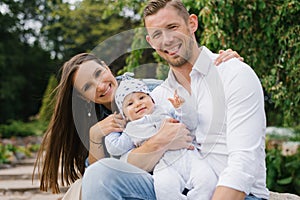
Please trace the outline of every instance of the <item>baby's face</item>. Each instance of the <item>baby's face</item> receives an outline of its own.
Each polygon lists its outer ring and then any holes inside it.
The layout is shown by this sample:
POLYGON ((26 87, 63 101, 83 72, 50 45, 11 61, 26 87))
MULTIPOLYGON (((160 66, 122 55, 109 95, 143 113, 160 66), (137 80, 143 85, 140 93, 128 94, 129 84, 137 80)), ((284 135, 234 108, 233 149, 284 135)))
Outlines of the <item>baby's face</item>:
POLYGON ((147 94, 140 92, 134 92, 136 93, 132 93, 126 96, 123 103, 123 111, 125 116, 131 121, 139 119, 148 114, 151 114, 153 111, 155 105, 151 97, 147 94))

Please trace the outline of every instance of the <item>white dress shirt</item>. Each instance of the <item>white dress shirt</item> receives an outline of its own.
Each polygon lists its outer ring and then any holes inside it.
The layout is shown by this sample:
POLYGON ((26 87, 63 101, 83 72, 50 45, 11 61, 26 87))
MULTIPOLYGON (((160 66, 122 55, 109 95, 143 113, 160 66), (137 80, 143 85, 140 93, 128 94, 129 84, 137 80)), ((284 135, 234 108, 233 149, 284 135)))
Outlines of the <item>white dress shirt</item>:
MULTIPOLYGON (((217 186, 226 186, 262 198, 268 199, 269 195, 269 191, 266 187, 265 144, 265 134, 266 122, 264 108, 264 97, 261 84, 254 71, 246 64, 234 58, 222 63, 218 66, 213 65, 214 60, 217 56, 205 47, 201 47, 201 52, 190 74, 192 95, 197 104, 198 124, 196 132, 196 139, 200 146, 199 149, 200 155, 207 160, 219 178, 217 186)), ((176 81, 174 74, 170 71, 168 77, 164 83, 156 88, 151 94, 156 104, 163 105, 167 107, 172 105, 166 99, 173 96, 174 89, 177 89, 179 95, 186 94, 186 90, 176 81)))

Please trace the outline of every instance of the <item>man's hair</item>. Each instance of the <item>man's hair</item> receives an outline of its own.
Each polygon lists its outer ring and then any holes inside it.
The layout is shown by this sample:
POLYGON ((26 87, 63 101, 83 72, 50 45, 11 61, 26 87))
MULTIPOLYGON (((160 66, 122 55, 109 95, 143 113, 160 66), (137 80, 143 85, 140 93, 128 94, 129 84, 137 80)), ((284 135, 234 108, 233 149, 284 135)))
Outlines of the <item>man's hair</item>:
POLYGON ((145 19, 148 15, 149 16, 156 14, 159 10, 165 8, 168 4, 177 10, 179 15, 182 16, 186 23, 188 21, 189 15, 188 11, 187 10, 181 1, 182 0, 150 0, 144 9, 143 14, 143 21, 145 26, 145 19))

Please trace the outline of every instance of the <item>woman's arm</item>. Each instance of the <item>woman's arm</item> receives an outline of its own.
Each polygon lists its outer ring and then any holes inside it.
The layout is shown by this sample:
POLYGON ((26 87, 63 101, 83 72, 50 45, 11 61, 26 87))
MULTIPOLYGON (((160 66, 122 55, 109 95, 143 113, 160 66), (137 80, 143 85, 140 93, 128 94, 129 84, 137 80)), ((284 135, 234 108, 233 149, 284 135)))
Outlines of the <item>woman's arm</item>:
POLYGON ((100 122, 99 122, 90 128, 90 146, 88 160, 91 165, 93 163, 100 159, 105 157, 105 155, 102 140, 103 142, 103 137, 105 136, 100 127, 100 122))
POLYGON ((172 119, 167 119, 163 124, 158 133, 145 142, 139 147, 135 149, 130 152, 127 158, 127 162, 147 171, 152 171, 154 167, 163 155, 167 150, 173 150, 185 148, 189 148, 190 144, 191 144, 192 138, 189 134, 190 133, 186 126, 176 120, 172 119))
POLYGON ((91 165, 93 163, 100 159, 105 157, 105 154, 103 146, 103 138, 107 135, 112 132, 122 132, 124 128, 126 122, 125 121, 120 114, 111 114, 106 118, 101 121, 100 121, 90 128, 90 146, 88 160, 91 165))

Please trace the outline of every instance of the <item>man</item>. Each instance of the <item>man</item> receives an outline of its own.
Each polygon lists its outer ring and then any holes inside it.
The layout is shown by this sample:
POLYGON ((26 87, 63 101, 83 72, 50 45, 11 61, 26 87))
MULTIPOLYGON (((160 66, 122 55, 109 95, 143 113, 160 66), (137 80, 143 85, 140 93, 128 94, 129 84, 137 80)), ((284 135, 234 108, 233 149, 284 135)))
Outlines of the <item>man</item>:
MULTIPOLYGON (((188 13, 180 1, 149 1, 145 9, 144 22, 149 34, 146 39, 158 53, 162 57, 169 63, 171 69, 167 80, 153 92, 156 104, 172 106, 166 103, 168 97, 173 97, 174 89, 178 90, 179 95, 192 95, 197 102, 199 125, 196 132, 200 158, 207 160, 218 177, 219 181, 213 199, 244 199, 249 194, 255 195, 254 199, 268 198, 268 192, 265 187, 264 136, 265 118, 263 108, 263 97, 260 84, 256 76, 247 65, 234 59, 217 67, 213 66, 213 54, 205 47, 198 49, 194 33, 197 29, 197 17, 188 13), (246 96, 240 92, 247 92, 246 96), (250 85, 245 84, 248 80, 250 85)), ((153 181, 149 175, 136 167, 114 159, 103 159, 88 167, 83 178, 83 199, 154 199, 153 181)), ((179 123, 175 120, 170 119, 165 122, 157 133, 139 147, 131 151, 122 157, 128 162, 147 171, 152 171, 155 165, 166 151, 187 148, 191 148, 192 137, 184 124, 179 123)))
MULTIPOLYGON (((237 59, 232 59, 215 67, 212 61, 217 57, 205 47, 198 47, 194 34, 199 26, 197 16, 193 14, 189 15, 187 11, 179 0, 151 0, 144 9, 144 21, 148 34, 146 38, 148 42, 162 58, 168 62, 170 70, 167 80, 152 93, 157 104, 169 106, 165 100, 172 95, 173 91, 177 89, 179 94, 183 93, 194 96, 197 103, 199 126, 196 133, 200 157, 207 160, 219 178, 212 200, 268 199, 269 193, 266 187, 265 146, 265 117, 263 92, 258 78, 250 67, 237 59)), ((151 156, 152 163, 157 162, 156 158, 152 155, 147 158, 145 154, 162 149, 164 145, 156 143, 152 140, 147 146, 138 148, 131 152, 127 158, 128 162, 148 170, 153 166, 147 162, 151 156), (136 157, 142 152, 146 162, 142 162, 143 156, 136 157)), ((164 151, 155 155, 159 157, 164 151)))

